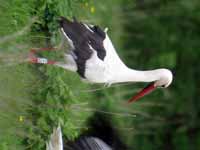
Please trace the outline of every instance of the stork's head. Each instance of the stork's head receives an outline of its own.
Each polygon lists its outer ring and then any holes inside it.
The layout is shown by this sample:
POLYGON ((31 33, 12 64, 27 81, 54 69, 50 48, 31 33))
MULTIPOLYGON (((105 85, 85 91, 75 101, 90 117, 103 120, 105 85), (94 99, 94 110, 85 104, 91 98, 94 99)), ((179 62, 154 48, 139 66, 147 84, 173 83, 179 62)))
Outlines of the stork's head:
POLYGON ((157 87, 166 88, 171 84, 173 77, 172 72, 170 70, 166 69, 160 69, 160 73, 161 71, 160 75, 160 79, 154 82, 154 86, 157 87))
POLYGON ((172 83, 173 77, 172 72, 170 70, 166 69, 159 69, 159 76, 160 76, 158 80, 154 81, 154 82, 149 84, 143 89, 129 100, 128 103, 130 103, 137 100, 153 91, 154 90, 158 88, 166 88, 172 83))

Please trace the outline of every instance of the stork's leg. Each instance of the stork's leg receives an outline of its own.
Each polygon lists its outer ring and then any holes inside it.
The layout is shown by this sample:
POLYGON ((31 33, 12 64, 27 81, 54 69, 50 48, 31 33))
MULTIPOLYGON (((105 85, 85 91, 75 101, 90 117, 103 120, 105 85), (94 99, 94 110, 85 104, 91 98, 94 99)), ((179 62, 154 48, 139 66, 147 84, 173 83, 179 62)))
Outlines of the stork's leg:
POLYGON ((31 48, 30 51, 28 59, 29 62, 31 63, 46 64, 55 64, 56 62, 52 60, 49 60, 45 58, 37 57, 36 54, 38 51, 47 51, 56 50, 58 49, 51 47, 47 47, 49 48, 31 48))
MULTIPOLYGON (((73 56, 69 54, 65 54, 65 58, 64 56, 66 62, 61 62, 52 60, 48 60, 47 58, 36 57, 35 55, 36 51, 35 50, 37 49, 31 49, 31 51, 29 55, 29 61, 30 63, 39 64, 47 64, 56 66, 61 67, 68 70, 76 72, 74 71, 77 71, 77 67, 75 62, 73 56)), ((43 48, 38 50, 46 50, 44 51, 48 50, 47 51, 51 49, 45 48, 45 49, 43 48)))
POLYGON ((65 54, 64 56, 65 62, 61 62, 57 61, 49 60, 46 58, 36 57, 36 53, 39 51, 48 51, 57 50, 57 48, 53 48, 52 47, 48 48, 33 48, 30 50, 29 57, 28 59, 30 63, 43 64, 47 64, 56 66, 61 67, 68 70, 73 71, 77 71, 77 66, 75 61, 73 60, 75 59, 72 54, 65 54))
POLYGON ((49 60, 45 58, 35 57, 31 58, 29 60, 30 63, 39 64, 47 64, 56 66, 61 67, 68 70, 74 71, 75 69, 76 68, 72 65, 61 62, 57 62, 52 60, 49 60))
POLYGON ((58 49, 53 47, 50 47, 46 48, 31 48, 29 54, 29 58, 31 58, 35 57, 36 53, 40 51, 49 51, 56 50, 58 49))
POLYGON ((45 59, 47 58, 35 57, 29 57, 29 61, 30 63, 41 64, 48 64, 53 65, 57 63, 56 61, 45 59))
POLYGON ((48 47, 44 48, 31 48, 30 51, 34 53, 36 53, 38 51, 48 51, 59 50, 57 48, 53 47, 48 47))

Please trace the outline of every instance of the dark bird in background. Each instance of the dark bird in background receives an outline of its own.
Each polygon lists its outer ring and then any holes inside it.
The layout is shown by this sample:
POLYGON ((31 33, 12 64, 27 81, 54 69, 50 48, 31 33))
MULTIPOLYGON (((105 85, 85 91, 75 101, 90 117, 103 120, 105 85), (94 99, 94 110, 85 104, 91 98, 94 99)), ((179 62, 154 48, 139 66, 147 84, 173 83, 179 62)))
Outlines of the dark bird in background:
POLYGON ((112 128, 110 121, 106 118, 100 114, 96 113, 90 120, 88 124, 90 127, 88 131, 82 134, 79 138, 74 141, 68 142, 70 141, 64 142, 62 141, 66 141, 62 139, 62 137, 61 128, 59 127, 53 131, 53 133, 50 138, 50 140, 47 144, 47 149, 45 150, 128 150, 127 148, 120 139, 118 134, 116 130, 112 128))

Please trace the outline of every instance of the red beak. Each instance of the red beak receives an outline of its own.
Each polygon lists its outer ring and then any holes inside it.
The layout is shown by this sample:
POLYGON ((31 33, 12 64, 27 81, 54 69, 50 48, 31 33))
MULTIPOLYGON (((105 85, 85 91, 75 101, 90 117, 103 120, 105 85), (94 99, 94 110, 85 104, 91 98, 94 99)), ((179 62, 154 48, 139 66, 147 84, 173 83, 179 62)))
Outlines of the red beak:
POLYGON ((153 91, 156 87, 155 87, 154 83, 151 83, 148 85, 142 90, 134 96, 128 101, 129 104, 139 99, 153 91))

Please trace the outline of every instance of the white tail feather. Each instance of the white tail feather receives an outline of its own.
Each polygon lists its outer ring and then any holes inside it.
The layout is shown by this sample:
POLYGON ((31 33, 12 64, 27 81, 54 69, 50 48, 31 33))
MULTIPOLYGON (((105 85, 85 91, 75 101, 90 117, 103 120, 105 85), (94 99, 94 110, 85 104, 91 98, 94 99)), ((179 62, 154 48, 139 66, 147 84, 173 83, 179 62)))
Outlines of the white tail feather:
POLYGON ((58 128, 53 130, 53 132, 51 136, 50 137, 49 143, 48 141, 46 144, 46 150, 63 150, 63 146, 62 135, 61 128, 59 125, 58 128))

